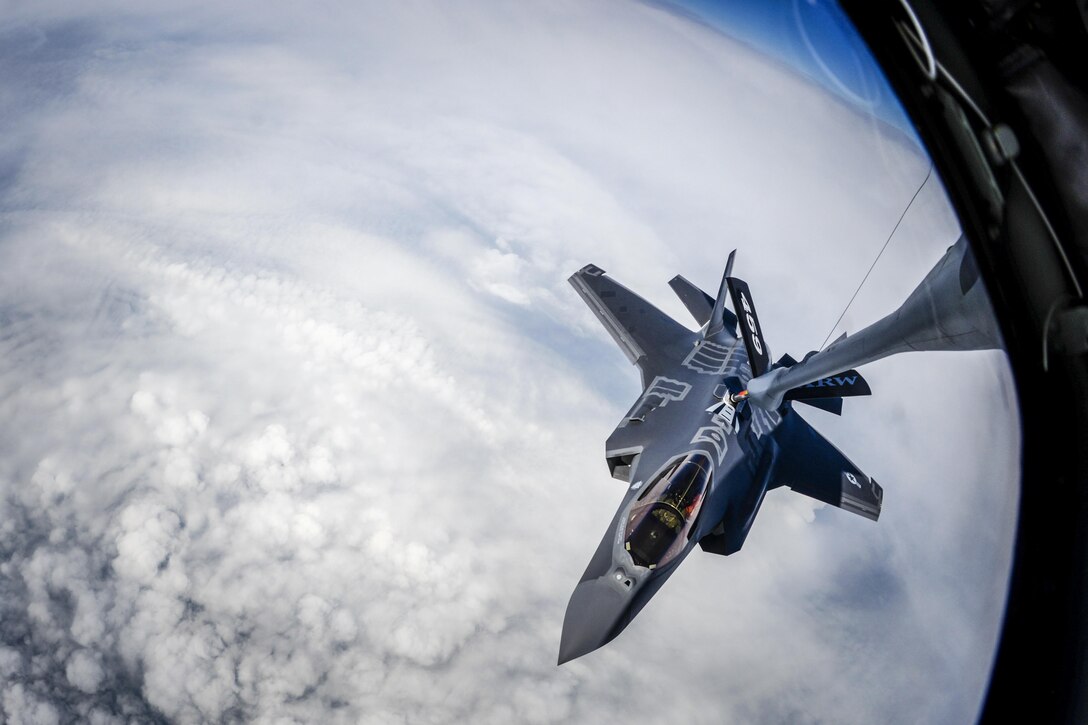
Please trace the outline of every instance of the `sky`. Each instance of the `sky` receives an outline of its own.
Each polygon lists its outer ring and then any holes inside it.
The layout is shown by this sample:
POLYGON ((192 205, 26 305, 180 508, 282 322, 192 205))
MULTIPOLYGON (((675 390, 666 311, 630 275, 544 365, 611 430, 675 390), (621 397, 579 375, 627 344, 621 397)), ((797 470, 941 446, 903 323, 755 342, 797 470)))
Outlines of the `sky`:
POLYGON ((921 145, 905 113, 876 63, 866 44, 835 0, 764 0, 760 3, 749 0, 660 0, 660 5, 684 14, 717 30, 788 66, 842 101, 895 126, 921 145))
MULTIPOLYGON (((1009 369, 1001 352, 911 354, 866 366, 873 398, 847 401, 842 419, 814 410, 803 415, 885 488, 884 512, 877 524, 783 490, 770 492, 742 552, 725 558, 695 552, 627 630, 609 646, 560 668, 555 665, 565 604, 625 490, 607 475, 603 442, 639 392, 638 376, 565 279, 592 262, 684 324, 693 324, 665 282, 678 273, 713 292, 730 249, 739 249, 734 273, 748 280, 773 357, 819 348, 930 168, 910 135, 747 45, 663 6, 605 0, 538 3, 328 2, 304 9, 256 3, 194 3, 8 4, 0 17, 0 449, 0 718, 12 723, 243 722, 492 723, 625 722, 961 722, 973 718, 985 686, 1002 613, 1016 513, 1020 429, 1009 369)), ((834 335, 866 324, 893 310, 960 233, 936 175, 927 182, 834 335)))

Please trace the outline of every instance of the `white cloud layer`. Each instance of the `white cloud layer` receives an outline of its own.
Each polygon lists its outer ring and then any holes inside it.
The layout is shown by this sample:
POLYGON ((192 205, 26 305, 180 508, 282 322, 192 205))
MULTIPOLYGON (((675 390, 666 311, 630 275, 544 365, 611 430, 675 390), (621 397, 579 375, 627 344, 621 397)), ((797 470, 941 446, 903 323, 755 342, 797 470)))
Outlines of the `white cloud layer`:
MULTIPOLYGON (((624 3, 464 4, 333 2, 321 12, 244 3, 175 11, 170 4, 81 8, 45 3, 11 9, 0 29, 0 130, 0 718, 14 723, 231 722, 959 722, 973 717, 988 674, 1007 581, 1019 460, 1017 412, 1000 354, 906 356, 869 366, 874 398, 847 403, 846 416, 805 415, 885 486, 886 510, 876 525, 782 490, 770 494, 743 552, 726 559, 695 553, 620 639, 560 669, 555 664, 564 605, 622 494, 602 463, 603 440, 637 393, 637 376, 564 280, 591 261, 686 323, 686 312, 663 283, 678 271, 711 291, 733 246, 776 353, 801 353, 820 344, 928 168, 912 144, 729 39, 651 6, 624 3)), ((891 309, 956 237, 955 222, 934 179, 921 195, 842 326, 853 330, 891 309)))

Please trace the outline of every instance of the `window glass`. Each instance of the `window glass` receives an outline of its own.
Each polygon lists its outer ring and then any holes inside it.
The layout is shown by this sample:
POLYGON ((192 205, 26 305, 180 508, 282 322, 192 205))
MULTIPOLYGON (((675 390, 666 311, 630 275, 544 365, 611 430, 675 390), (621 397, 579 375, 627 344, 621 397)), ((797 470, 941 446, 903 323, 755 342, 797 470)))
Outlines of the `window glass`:
POLYGON ((640 497, 628 516, 625 533, 626 547, 636 565, 654 568, 668 563, 683 549, 698 515, 712 471, 712 465, 706 454, 694 453, 670 465, 640 497))

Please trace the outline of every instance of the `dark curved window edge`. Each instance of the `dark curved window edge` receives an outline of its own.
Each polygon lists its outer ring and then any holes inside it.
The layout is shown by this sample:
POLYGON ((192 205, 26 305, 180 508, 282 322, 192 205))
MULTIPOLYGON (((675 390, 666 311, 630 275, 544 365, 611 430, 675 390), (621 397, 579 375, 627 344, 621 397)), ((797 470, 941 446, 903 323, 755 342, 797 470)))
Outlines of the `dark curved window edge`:
MULTIPOLYGON (((1065 310, 1077 300, 1075 284, 1055 251, 1054 244, 1016 176, 1000 178, 1008 201, 1002 215, 995 219, 971 166, 977 161, 966 154, 931 82, 926 79, 894 24, 903 14, 899 0, 841 0, 841 4, 883 69, 930 153, 977 259, 1004 336, 1018 396, 1023 440, 1019 516, 1005 617, 988 689, 980 708, 979 722, 999 724, 1026 706, 1034 722, 1088 722, 1088 485, 1088 358, 1051 346, 1045 370, 1043 360, 1044 326, 1054 335, 1054 309, 1065 310)), ((1068 242, 1087 221, 1062 204, 1059 179, 1004 86, 996 55, 1007 52, 1008 35, 980 33, 978 12, 986 5, 910 0, 938 57, 991 118, 1009 124, 1021 142, 1019 164, 1060 238, 1068 242)), ((1076 276, 1085 280, 1079 249, 1066 249, 1076 276)), ((1051 54, 1056 58, 1076 57, 1078 50, 1062 47, 1051 54)))

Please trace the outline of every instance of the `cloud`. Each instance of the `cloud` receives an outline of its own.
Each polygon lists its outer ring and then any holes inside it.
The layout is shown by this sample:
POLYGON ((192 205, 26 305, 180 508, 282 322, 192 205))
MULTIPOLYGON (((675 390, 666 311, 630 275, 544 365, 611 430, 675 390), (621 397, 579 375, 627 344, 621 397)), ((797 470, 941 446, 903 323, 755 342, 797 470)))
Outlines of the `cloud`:
MULTIPOLYGON (((622 494, 601 461, 601 443, 636 394, 638 378, 564 279, 591 261, 687 324, 687 314, 663 283, 678 272, 711 289, 734 245, 777 352, 804 352, 831 325, 928 168, 915 148, 738 44, 652 6, 619 3, 441 7, 413 3, 334 6, 327 17, 285 8, 206 5, 188 12, 120 4, 100 10, 43 5, 13 11, 0 44, 17 73, 0 81, 5 102, 0 247, 0 709, 9 721, 507 722, 690 721, 957 721, 972 717, 988 671, 1008 568, 1018 454, 1015 406, 1001 356, 908 356, 872 366, 873 400, 850 402, 843 420, 813 412, 818 427, 884 484, 888 503, 878 526, 781 490, 770 494, 744 551, 729 559, 694 554, 627 632, 604 650, 558 669, 554 665, 564 604, 622 494)), ((843 324, 853 329, 892 304, 957 234, 938 185, 931 182, 843 324)))

